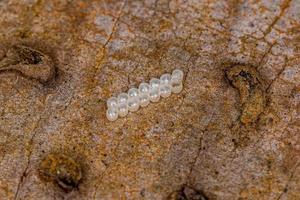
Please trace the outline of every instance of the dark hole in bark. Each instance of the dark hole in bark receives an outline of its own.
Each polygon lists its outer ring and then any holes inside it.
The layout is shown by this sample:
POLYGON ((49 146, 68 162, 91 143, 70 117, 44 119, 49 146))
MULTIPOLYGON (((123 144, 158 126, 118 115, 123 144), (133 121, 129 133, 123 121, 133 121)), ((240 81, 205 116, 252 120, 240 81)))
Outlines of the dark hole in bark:
POLYGON ((43 61, 42 56, 43 58, 43 55, 36 51, 32 49, 27 47, 28 48, 21 48, 18 46, 13 47, 15 48, 18 54, 20 61, 25 64, 38 64, 42 62, 43 61))

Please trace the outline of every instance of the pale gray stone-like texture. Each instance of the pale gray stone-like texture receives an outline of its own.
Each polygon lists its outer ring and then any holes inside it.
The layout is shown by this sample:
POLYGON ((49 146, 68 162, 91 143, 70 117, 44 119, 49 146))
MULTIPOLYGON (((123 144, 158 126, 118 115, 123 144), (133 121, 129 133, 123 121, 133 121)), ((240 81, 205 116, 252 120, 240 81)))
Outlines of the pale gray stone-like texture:
MULTIPOLYGON (((22 45, 43 53, 55 69, 55 75, 47 76, 36 68, 34 72, 24 71, 24 66, 14 66, 13 70, 0 70, 0 199, 149 199, 203 198, 221 200, 300 200, 300 0, 263 0, 259 1, 219 0, 206 1, 202 0, 79 0, 75 1, 61 0, 0 0, 0 60, 6 59, 9 48, 15 45, 22 45), (110 97, 176 68, 182 69, 185 73, 183 93, 172 95, 111 123, 105 118, 106 100, 110 97), (82 170, 82 178, 77 186, 54 175, 47 181, 40 176, 41 161, 49 155, 64 154, 60 158, 71 157, 82 170), (70 192, 62 189, 57 182, 75 188, 70 192), (47 81, 36 81, 41 77, 47 81)), ((73 170, 69 165, 59 166, 59 160, 52 159, 54 164, 48 171, 73 170)), ((42 70, 51 69, 46 63, 32 64, 42 70)))

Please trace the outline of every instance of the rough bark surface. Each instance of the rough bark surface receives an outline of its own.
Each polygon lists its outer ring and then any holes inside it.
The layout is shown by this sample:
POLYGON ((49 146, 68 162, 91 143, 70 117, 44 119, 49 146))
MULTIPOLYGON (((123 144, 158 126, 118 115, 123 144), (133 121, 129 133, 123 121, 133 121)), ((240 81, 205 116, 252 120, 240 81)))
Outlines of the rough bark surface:
POLYGON ((203 0, 75 0, 0 0, 0 199, 179 199, 240 200, 244 199, 263 200, 300 200, 300 0, 213 0, 209 1, 203 0), (184 91, 151 105, 114 122, 110 122, 105 118, 106 101, 109 97, 179 67, 185 72, 184 91), (49 181, 41 178, 41 163, 53 163, 46 171, 49 181), (22 47, 21 51, 12 51, 16 47, 22 47))

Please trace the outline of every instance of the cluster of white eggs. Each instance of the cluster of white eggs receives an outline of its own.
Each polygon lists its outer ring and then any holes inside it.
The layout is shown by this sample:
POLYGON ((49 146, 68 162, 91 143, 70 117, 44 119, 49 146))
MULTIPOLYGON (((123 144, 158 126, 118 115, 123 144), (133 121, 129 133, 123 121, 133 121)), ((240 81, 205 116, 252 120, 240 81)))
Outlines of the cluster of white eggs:
POLYGON ((107 103, 107 107, 106 116, 109 121, 114 121, 118 119, 118 117, 125 117, 129 112, 133 112, 137 111, 141 107, 145 107, 151 102, 158 102, 161 96, 164 98, 168 97, 173 93, 180 93, 183 88, 183 80, 184 74, 182 70, 176 69, 170 74, 163 74, 160 79, 152 78, 149 83, 141 83, 138 88, 133 88, 129 89, 127 93, 121 93, 116 97, 112 97, 108 99, 107 103))

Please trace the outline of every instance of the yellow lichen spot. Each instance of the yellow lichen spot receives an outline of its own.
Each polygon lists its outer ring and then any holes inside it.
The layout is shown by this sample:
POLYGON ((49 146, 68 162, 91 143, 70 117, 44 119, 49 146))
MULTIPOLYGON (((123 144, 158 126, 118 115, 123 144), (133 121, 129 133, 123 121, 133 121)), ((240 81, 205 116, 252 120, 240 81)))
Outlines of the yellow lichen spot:
POLYGON ((242 112, 240 118, 240 120, 243 124, 248 125, 253 123, 257 120, 259 115, 263 112, 265 105, 266 100, 265 99, 265 92, 263 88, 263 84, 261 79, 256 69, 250 66, 236 65, 226 71, 226 77, 230 82, 232 86, 239 90, 241 106, 242 108, 242 112))
POLYGON ((78 185, 82 178, 82 173, 80 165, 77 163, 71 158, 65 155, 61 154, 49 154, 41 161, 39 171, 42 179, 46 181, 52 181, 58 184, 58 186, 67 191, 73 190, 74 189, 78 187, 78 185))

